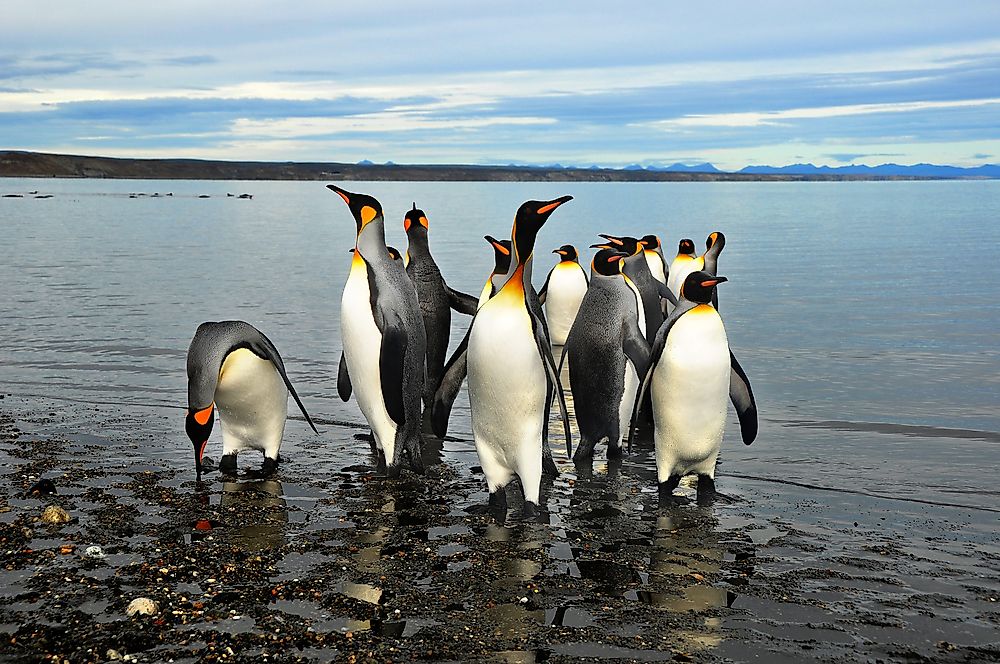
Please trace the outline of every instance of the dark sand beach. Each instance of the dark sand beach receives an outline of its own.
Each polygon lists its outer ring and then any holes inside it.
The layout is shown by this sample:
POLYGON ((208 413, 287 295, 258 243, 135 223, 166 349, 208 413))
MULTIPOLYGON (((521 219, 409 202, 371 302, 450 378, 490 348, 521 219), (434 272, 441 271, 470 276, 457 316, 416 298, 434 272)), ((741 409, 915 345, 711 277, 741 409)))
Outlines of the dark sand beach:
POLYGON ((324 438, 288 456, 276 480, 224 482, 213 472, 199 488, 191 472, 164 468, 141 453, 150 436, 138 431, 143 422, 177 414, 47 403, 7 396, 2 405, 0 528, 3 560, 0 657, 11 660, 102 661, 125 655, 140 661, 461 661, 574 661, 578 659, 637 661, 892 661, 977 662, 999 660, 1000 570, 996 509, 966 509, 767 481, 722 473, 719 488, 729 497, 712 506, 657 507, 649 449, 616 465, 598 461, 590 475, 561 462, 562 475, 544 489, 546 508, 534 522, 483 512, 484 494, 469 441, 448 441, 427 457, 442 460, 425 476, 388 481, 364 460, 362 430, 326 421, 324 438), (156 615, 126 617, 125 608, 136 597, 150 597, 160 606, 156 615), (64 525, 44 525, 39 518, 47 505, 63 506, 72 520, 64 525), (27 494, 40 477, 54 481, 55 495, 27 494), (356 449, 355 463, 347 463, 337 449, 356 449), (103 557, 90 559, 85 551, 100 545, 103 557))

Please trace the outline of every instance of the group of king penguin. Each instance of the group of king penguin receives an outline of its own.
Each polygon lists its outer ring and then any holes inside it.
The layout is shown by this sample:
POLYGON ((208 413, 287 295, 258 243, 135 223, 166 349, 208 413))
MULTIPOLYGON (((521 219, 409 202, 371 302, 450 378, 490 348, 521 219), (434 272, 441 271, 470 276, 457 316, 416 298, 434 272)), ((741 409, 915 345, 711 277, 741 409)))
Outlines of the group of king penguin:
MULTIPOLYGON (((731 351, 719 310, 717 286, 728 279, 717 274, 718 258, 726 243, 723 233, 713 231, 701 256, 690 239, 680 241, 677 255, 668 266, 656 235, 640 238, 602 234, 587 275, 575 246, 566 244, 553 251, 560 257, 538 292, 531 282, 536 235, 552 214, 573 197, 525 201, 516 212, 509 240, 485 236, 494 253, 494 265, 478 299, 448 287, 430 252, 428 216, 414 204, 402 220, 408 243, 406 256, 386 245, 383 208, 374 197, 328 185, 345 202, 356 224, 356 241, 341 306, 342 353, 337 378, 338 395, 347 402, 353 394, 371 430, 372 450, 382 471, 394 478, 405 468, 421 474, 424 428, 444 439, 454 399, 467 379, 474 442, 487 483, 491 505, 506 505, 506 492, 516 477, 520 481, 526 516, 538 510, 542 476, 558 474, 548 443, 549 415, 555 400, 564 429, 567 455, 577 463, 591 464, 596 445, 606 445, 608 458, 621 456, 626 436, 630 447, 638 425, 652 425, 660 501, 669 504, 683 475, 696 475, 698 502, 713 500, 715 469, 725 426, 728 400, 735 404, 744 443, 751 444, 757 433, 757 408, 747 376, 731 351), (452 310, 472 316, 468 331, 446 363, 452 310), (580 437, 574 454, 561 375, 566 362, 580 437)), ((186 431, 194 447, 197 476, 202 477, 204 451, 218 411, 224 446, 218 470, 235 475, 239 452, 250 449, 264 452, 263 466, 250 474, 263 478, 276 473, 290 393, 313 431, 317 429, 289 380, 277 348, 263 333, 244 321, 203 322, 196 331, 187 355, 188 395, 186 431)))

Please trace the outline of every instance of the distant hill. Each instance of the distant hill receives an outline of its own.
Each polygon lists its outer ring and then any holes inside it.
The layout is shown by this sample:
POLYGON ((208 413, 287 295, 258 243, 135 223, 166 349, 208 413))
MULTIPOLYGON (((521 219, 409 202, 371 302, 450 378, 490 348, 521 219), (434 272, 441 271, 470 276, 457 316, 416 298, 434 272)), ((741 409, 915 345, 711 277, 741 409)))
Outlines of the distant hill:
POLYGON ((662 181, 746 181, 765 180, 782 181, 967 178, 1000 178, 1000 166, 988 165, 972 169, 924 164, 905 166, 890 164, 876 167, 858 166, 830 167, 799 164, 784 167, 752 166, 737 172, 724 172, 709 163, 690 165, 679 163, 664 167, 646 167, 636 164, 620 169, 611 169, 598 167, 529 166, 421 165, 375 164, 367 160, 354 164, 334 162, 247 162, 186 159, 133 159, 40 153, 23 151, 0 151, 0 177, 51 177, 74 178, 255 180, 486 181, 550 181, 554 182, 603 181, 653 182, 662 181))

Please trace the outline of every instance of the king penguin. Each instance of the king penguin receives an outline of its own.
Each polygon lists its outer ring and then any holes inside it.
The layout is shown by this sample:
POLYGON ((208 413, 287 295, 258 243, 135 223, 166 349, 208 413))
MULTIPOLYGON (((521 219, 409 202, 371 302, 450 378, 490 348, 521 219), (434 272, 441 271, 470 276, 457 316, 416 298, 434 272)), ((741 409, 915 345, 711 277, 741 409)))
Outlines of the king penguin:
POLYGON ((530 280, 525 267, 530 263, 537 233, 555 209, 573 197, 565 196, 551 201, 527 201, 517 210, 512 230, 514 272, 496 295, 485 303, 473 319, 467 351, 467 366, 473 435, 492 501, 500 497, 499 493, 517 474, 523 487, 526 513, 534 512, 539 502, 543 452, 543 434, 547 420, 546 410, 550 389, 558 397, 567 443, 567 454, 571 455, 571 440, 563 392, 559 383, 548 338, 543 331, 544 322, 529 302, 530 280))
POLYGON ((606 444, 609 459, 621 456, 621 444, 632 410, 641 375, 645 375, 649 354, 649 346, 639 326, 639 309, 641 302, 638 291, 629 278, 620 271, 626 254, 612 249, 602 249, 592 259, 590 284, 568 336, 562 359, 568 362, 570 382, 580 437, 574 455, 576 464, 588 462, 592 459, 596 443, 606 444))
POLYGON ((494 250, 494 268, 484 286, 477 304, 477 310, 501 288, 511 265, 511 257, 512 245, 510 240, 499 240, 487 234, 484 238, 494 250))
MULTIPOLYGON (((676 297, 688 274, 701 268, 695 248, 694 242, 690 239, 686 238, 679 241, 677 254, 669 266, 668 271, 667 286, 676 297)), ((667 312, 672 311, 673 305, 668 305, 667 312)))
POLYGON ((549 330, 552 346, 563 346, 581 303, 588 289, 588 280, 584 268, 580 265, 577 251, 573 245, 566 244, 552 252, 560 255, 560 261, 550 271, 542 288, 538 293, 540 301, 544 306, 545 317, 549 330))
POLYGON ((657 235, 650 234, 645 236, 641 240, 644 248, 643 253, 651 273, 656 280, 665 285, 667 282, 667 270, 665 261, 662 250, 662 245, 657 235))
POLYGON ((376 449, 381 451, 389 476, 396 476, 405 465, 416 472, 424 470, 421 455, 421 405, 425 376, 425 333, 416 292, 400 261, 393 259, 386 248, 382 207, 376 199, 367 195, 348 192, 334 185, 326 185, 344 200, 356 221, 356 244, 350 273, 343 293, 341 309, 341 326, 344 351, 338 379, 338 391, 345 402, 354 388, 358 403, 373 433, 376 449))
POLYGON ((622 271, 631 279, 641 295, 644 323, 643 330, 648 342, 651 342, 664 318, 662 300, 675 300, 674 296, 665 285, 654 278, 644 255, 645 245, 641 240, 628 236, 614 236, 606 234, 599 235, 608 240, 609 244, 599 246, 619 249, 629 255, 623 261, 622 271))
MULTIPOLYGON (((685 474, 698 475, 698 502, 710 502, 715 494, 715 469, 726 423, 727 397, 731 400, 738 414, 743 441, 748 445, 754 441, 758 429, 757 407, 747 376, 730 349, 724 324, 717 310, 709 304, 716 286, 728 279, 701 271, 695 271, 688 275, 682 286, 680 301, 658 332, 651 350, 649 364, 640 388, 638 400, 648 392, 652 395, 654 422, 654 440, 660 500, 665 503, 673 501, 673 491, 685 474)), ((634 427, 637 414, 633 412, 632 423, 634 427)))
POLYGON ((201 476, 203 454, 214 423, 214 412, 217 407, 222 427, 223 455, 218 468, 225 474, 235 474, 237 467, 237 454, 246 449, 261 450, 264 454, 263 466, 257 475, 261 477, 271 476, 276 470, 287 414, 287 399, 290 392, 314 433, 316 428, 288 378, 281 357, 272 342, 251 324, 241 321, 204 322, 197 329, 189 348, 187 358, 188 392, 188 411, 185 430, 194 446, 197 477, 201 476))
POLYGON ((426 358, 427 376, 424 392, 424 406, 429 410, 435 393, 443 375, 451 328, 451 309, 470 315, 474 314, 477 308, 477 299, 448 287, 430 251, 429 242, 429 221, 423 210, 417 208, 415 202, 412 209, 405 214, 403 225, 408 240, 406 272, 415 287, 424 325, 426 338, 426 358))

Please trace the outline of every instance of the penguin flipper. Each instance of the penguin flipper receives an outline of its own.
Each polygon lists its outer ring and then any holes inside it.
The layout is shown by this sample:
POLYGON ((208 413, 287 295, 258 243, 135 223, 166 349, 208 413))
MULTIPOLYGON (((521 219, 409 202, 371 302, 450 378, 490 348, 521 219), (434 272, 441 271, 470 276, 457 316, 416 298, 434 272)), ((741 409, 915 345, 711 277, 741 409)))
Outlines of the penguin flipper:
POLYGON ((537 292, 539 304, 544 304, 547 294, 547 290, 551 276, 555 268, 553 268, 548 274, 544 283, 541 289, 537 292))
POLYGON ((668 333, 681 315, 694 308, 696 304, 684 299, 682 304, 677 305, 658 330, 649 351, 647 368, 638 389, 630 420, 628 433, 629 443, 628 452, 631 453, 632 443, 637 426, 638 414, 650 386, 653 374, 665 348, 668 333))
POLYGON ((676 307, 678 304, 678 300, 672 291, 664 284, 655 280, 657 285, 659 297, 668 301, 672 306, 676 307))
POLYGON ((443 439, 447 432, 452 407, 467 373, 467 352, 471 328, 471 324, 469 329, 445 367, 441 382, 434 396, 431 414, 431 422, 433 434, 443 439))
POLYGON ((403 374, 405 354, 408 343, 407 336, 398 317, 392 316, 387 316, 383 324, 379 363, 381 390, 387 413, 398 426, 404 425, 406 421, 403 388, 403 374))
POLYGON ((339 364, 337 385, 338 393, 342 401, 346 402, 350 399, 352 392, 352 387, 345 356, 343 350, 342 352, 339 364))
POLYGON ((623 323, 625 328, 623 338, 623 351, 625 355, 632 364, 638 376, 645 376, 649 364, 650 356, 650 346, 639 329, 635 318, 631 318, 623 323))
POLYGON ((255 330, 259 335, 259 339, 253 339, 249 342, 250 350, 259 356, 264 358, 272 362, 278 371, 282 379, 313 432, 319 434, 310 416, 306 410, 295 389, 287 376, 283 362, 274 344, 262 333, 255 330))
POLYGON ((475 298, 470 295, 455 290, 446 285, 445 287, 449 300, 449 306, 457 312, 468 315, 475 315, 478 307, 478 298, 475 298))
POLYGON ((730 350, 731 362, 730 397, 739 417, 743 442, 748 446, 755 440, 758 430, 758 419, 756 403, 749 381, 744 371, 730 350))

